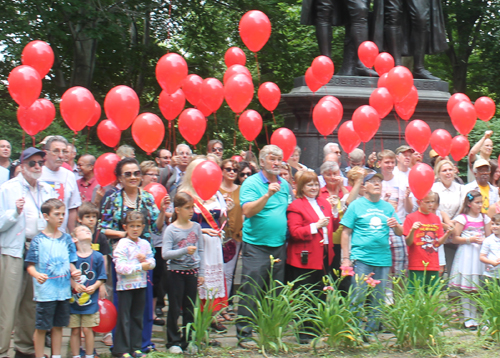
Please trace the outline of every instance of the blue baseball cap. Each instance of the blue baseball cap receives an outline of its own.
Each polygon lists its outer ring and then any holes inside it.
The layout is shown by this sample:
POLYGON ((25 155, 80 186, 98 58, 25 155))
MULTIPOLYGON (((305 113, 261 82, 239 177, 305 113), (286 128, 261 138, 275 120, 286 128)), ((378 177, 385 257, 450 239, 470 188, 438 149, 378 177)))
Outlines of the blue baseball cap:
POLYGON ((45 152, 36 148, 32 147, 25 149, 22 153, 20 159, 21 162, 23 162, 31 157, 31 156, 36 155, 41 155, 42 158, 44 158, 46 154, 45 152))

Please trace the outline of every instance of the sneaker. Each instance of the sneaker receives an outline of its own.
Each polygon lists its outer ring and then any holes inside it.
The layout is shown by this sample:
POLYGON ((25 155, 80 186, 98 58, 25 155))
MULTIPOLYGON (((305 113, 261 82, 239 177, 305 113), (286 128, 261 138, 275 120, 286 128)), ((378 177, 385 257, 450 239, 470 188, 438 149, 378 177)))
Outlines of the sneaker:
POLYGON ((190 343, 187 348, 185 352, 188 355, 197 355, 199 351, 198 347, 194 344, 190 343))
POLYGON ((146 353, 145 355, 142 351, 139 350, 135 350, 137 351, 134 351, 133 356, 135 358, 144 358, 146 357, 146 353))
POLYGON ((156 306, 155 313, 157 317, 163 317, 164 315, 164 313, 162 309, 163 308, 157 307, 156 306))
POLYGON ((238 342, 238 346, 244 349, 253 349, 257 348, 257 344, 256 343, 253 339, 247 338, 243 338, 238 342))
POLYGON ((145 354, 152 353, 150 352, 155 352, 158 350, 156 349, 154 344, 151 345, 148 345, 146 348, 142 349, 142 352, 145 354))
POLYGON ((183 354, 183 351, 181 347, 177 346, 172 346, 168 349, 169 353, 174 354, 183 354))
POLYGON ((132 358, 132 356, 128 353, 123 353, 125 354, 121 355, 121 358, 132 358))

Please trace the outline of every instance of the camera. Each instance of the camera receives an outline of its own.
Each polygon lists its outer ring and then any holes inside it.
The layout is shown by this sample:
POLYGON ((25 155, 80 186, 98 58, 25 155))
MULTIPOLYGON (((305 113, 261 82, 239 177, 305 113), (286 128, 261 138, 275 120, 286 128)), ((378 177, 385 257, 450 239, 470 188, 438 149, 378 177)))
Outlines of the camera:
POLYGON ((301 254, 301 263, 305 265, 306 264, 308 263, 308 258, 309 252, 307 251, 302 251, 301 254))

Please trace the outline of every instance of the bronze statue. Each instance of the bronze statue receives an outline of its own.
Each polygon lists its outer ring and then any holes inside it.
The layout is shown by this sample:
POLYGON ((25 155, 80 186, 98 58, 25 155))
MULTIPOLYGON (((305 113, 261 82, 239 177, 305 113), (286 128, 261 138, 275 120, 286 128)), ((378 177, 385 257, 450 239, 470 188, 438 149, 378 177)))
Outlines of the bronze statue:
POLYGON ((375 42, 381 51, 387 51, 393 55, 396 65, 401 65, 401 56, 414 56, 414 78, 439 80, 423 67, 425 54, 433 54, 445 51, 447 47, 443 13, 441 6, 441 0, 374 0, 372 13, 369 17, 368 11, 370 4, 370 0, 303 0, 301 19, 301 24, 310 25, 315 25, 318 42, 321 54, 331 58, 332 26, 346 26, 346 32, 344 47, 344 63, 339 74, 364 76, 377 74, 362 65, 357 56, 357 49, 362 42, 368 40, 375 42))

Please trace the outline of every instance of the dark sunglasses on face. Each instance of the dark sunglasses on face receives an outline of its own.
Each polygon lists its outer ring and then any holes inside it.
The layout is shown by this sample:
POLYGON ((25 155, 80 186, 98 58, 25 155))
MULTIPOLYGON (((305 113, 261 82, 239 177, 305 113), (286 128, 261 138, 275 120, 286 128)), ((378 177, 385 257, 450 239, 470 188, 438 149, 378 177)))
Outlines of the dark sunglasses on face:
POLYGON ((36 161, 33 160, 28 162, 29 167, 35 167, 36 164, 38 164, 41 168, 44 164, 44 160, 36 161))
POLYGON ((225 171, 229 173, 230 172, 232 172, 236 173, 237 171, 237 169, 233 168, 225 167, 227 168, 224 168, 225 171))
POLYGON ((247 177, 251 175, 251 173, 247 173, 243 172, 238 175, 241 177, 247 177))
POLYGON ((122 176, 126 178, 131 178, 132 176, 136 177, 140 177, 141 175, 141 171, 139 170, 132 172, 126 172, 122 173, 122 176))

